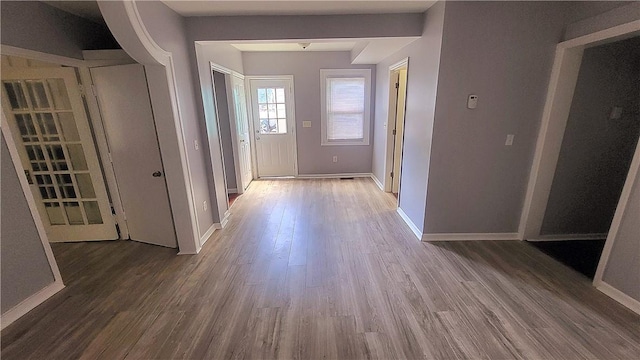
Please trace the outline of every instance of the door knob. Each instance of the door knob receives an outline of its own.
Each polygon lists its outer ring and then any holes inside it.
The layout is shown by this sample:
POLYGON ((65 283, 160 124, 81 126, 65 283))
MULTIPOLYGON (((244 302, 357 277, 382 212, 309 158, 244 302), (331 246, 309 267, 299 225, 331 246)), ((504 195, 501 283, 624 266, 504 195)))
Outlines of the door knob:
POLYGON ((154 177, 160 177, 162 176, 162 172, 158 171, 155 172, 151 175, 154 177))
POLYGON ((260 137, 256 137, 256 140, 260 140, 260 137))
POLYGON ((240 142, 245 142, 245 140, 243 139, 241 139, 240 142))

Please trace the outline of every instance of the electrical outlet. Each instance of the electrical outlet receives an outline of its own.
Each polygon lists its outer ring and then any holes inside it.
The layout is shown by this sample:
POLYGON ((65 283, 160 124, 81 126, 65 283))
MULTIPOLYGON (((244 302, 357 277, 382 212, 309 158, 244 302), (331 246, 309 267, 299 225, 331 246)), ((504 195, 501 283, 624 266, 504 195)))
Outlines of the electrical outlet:
POLYGON ((511 146, 513 143, 514 139, 514 135, 512 134, 508 134, 506 138, 505 145, 506 146, 511 146))
POLYGON ((207 201, 204 201, 203 204, 203 210, 206 212, 208 210, 208 206, 207 201))
POLYGON ((337 156, 333 156, 333 163, 337 163, 338 161, 338 157, 337 156))
POLYGON ((198 140, 194 140, 194 146, 195 150, 199 150, 199 145, 198 140))

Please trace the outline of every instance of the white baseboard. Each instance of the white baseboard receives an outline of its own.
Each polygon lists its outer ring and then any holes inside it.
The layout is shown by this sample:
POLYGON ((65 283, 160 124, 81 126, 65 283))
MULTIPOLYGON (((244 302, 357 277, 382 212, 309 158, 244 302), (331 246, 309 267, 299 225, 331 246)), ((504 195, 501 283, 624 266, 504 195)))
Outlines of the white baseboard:
POLYGON ((225 213, 223 218, 220 223, 215 223, 214 225, 216 229, 223 229, 227 224, 229 220, 230 212, 227 210, 225 213))
POLYGON ((228 189, 227 190, 227 194, 236 194, 238 193, 238 189, 236 188, 230 188, 228 189))
POLYGON ((601 280, 593 285, 597 288, 597 289, 634 312, 640 315, 640 301, 633 298, 619 290, 615 288, 609 284, 601 280))
POLYGON ((301 174, 297 175, 297 178, 304 179, 321 179, 325 178, 329 179, 340 178, 357 178, 370 177, 373 175, 370 173, 337 173, 335 174, 301 174))
POLYGON ((399 206, 396 211, 405 222, 416 236, 419 241, 422 237, 422 233, 419 229, 408 216, 399 206))
POLYGON ((383 185, 377 177, 372 173, 371 176, 372 179, 380 189, 380 190, 384 192, 384 187, 383 185))
POLYGON ((537 242, 544 241, 560 241, 583 240, 603 240, 607 238, 608 234, 606 233, 592 233, 590 234, 568 234, 546 235, 541 235, 535 238, 527 239, 527 241, 537 242))
POLYGON ((489 241, 498 240, 519 240, 519 233, 431 233, 427 234, 422 234, 421 239, 423 241, 433 242, 440 241, 480 241, 491 240, 489 241))
POLYGON ((217 230, 216 224, 215 223, 210 226, 210 227, 202 236, 200 239, 200 245, 203 246, 215 231, 216 230, 217 230))
POLYGON ((0 316, 1 329, 3 329, 54 295, 65 287, 62 281, 55 281, 39 291, 24 300, 0 316))

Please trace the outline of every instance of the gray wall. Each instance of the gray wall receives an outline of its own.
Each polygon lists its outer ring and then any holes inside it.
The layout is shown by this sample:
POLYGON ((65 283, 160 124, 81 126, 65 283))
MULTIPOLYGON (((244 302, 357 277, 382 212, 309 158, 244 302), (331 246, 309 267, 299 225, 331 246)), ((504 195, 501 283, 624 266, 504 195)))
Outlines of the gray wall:
POLYGON ((635 183, 633 188, 617 235, 602 279, 607 283, 640 302, 640 220, 640 178, 640 171, 635 178, 635 183))
POLYGON ((328 15, 294 16, 239 16, 217 17, 193 17, 187 18, 189 32, 194 36, 194 40, 262 40, 285 39, 321 39, 347 37, 352 38, 365 37, 420 36, 422 28, 422 14, 379 14, 377 15, 328 15))
POLYGON ((425 205, 429 166, 431 155, 431 145, 436 99, 436 90, 439 79, 440 54, 446 3, 438 2, 427 11, 421 38, 417 40, 377 65, 376 98, 376 113, 374 127, 373 172, 380 181, 384 181, 386 123, 388 114, 389 80, 389 66, 409 56, 405 121, 404 149, 403 153, 400 202, 399 206, 422 232, 425 214, 425 205))
POLYGON ((569 24, 566 29, 564 36, 564 40, 572 39, 584 35, 640 19, 640 2, 636 1, 580 1, 572 3, 568 19, 569 24))
POLYGON ((4 130, 0 140, 1 185, 0 198, 1 205, 0 218, 1 223, 0 260, 1 264, 0 295, 1 310, 3 314, 27 298, 54 282, 54 277, 49 264, 40 238, 19 181, 18 176, 25 176, 17 173, 4 139, 4 130))
MULTIPOLYGON (((204 128, 204 123, 201 119, 197 108, 196 97, 198 87, 194 84, 192 71, 196 70, 192 65, 189 55, 194 46, 187 41, 184 20, 181 16, 160 2, 138 2, 137 5, 142 19, 149 33, 162 49, 172 53, 174 65, 177 90, 177 94, 185 139, 185 145, 193 189, 193 196, 200 233, 204 234, 214 223, 218 218, 216 203, 216 199, 213 188, 210 189, 210 172, 206 170, 209 159, 204 128), (204 200, 211 204, 205 212, 203 205, 204 200), (199 150, 195 149, 195 140, 200 144, 199 150)), ((166 172, 172 169, 165 169, 166 172)))
POLYGON ((442 49, 426 207, 425 233, 505 233, 517 231, 536 139, 544 102, 556 45, 562 39, 567 3, 561 2, 447 2, 442 49), (465 108, 468 94, 479 95, 478 109, 472 110, 465 108), (507 134, 515 134, 514 146, 504 146, 507 134))
POLYGON ((82 59, 82 50, 111 49, 117 49, 119 46, 105 25, 98 24, 47 5, 38 1, 2 1, 0 8, 1 15, 0 22, 2 26, 1 33, 1 44, 68 57, 82 59))
POLYGON ((226 83, 224 74, 218 72, 214 72, 214 79, 216 103, 217 105, 219 126, 222 144, 224 160, 224 164, 227 187, 229 189, 237 189, 235 171, 235 166, 232 141, 231 124, 229 114, 229 107, 227 99, 226 83))
POLYGON ((542 234, 579 234, 608 232, 628 172, 640 131, 640 37, 585 50, 568 121, 541 231, 542 234), (613 106, 622 106, 623 112, 621 119, 610 120, 609 116, 613 106))
MULTIPOLYGON (((321 100, 320 69, 360 69, 364 68, 372 70, 372 99, 374 99, 375 87, 375 66, 367 65, 350 65, 350 52, 245 52, 243 56, 245 75, 293 75, 294 79, 295 113, 299 174, 371 173, 372 159, 372 145, 342 146, 321 146, 321 100), (312 128, 302 128, 302 121, 312 121, 312 128), (332 159, 334 155, 338 155, 338 162, 333 164, 332 159)), ((371 112, 373 120, 374 114, 373 107, 371 112)))

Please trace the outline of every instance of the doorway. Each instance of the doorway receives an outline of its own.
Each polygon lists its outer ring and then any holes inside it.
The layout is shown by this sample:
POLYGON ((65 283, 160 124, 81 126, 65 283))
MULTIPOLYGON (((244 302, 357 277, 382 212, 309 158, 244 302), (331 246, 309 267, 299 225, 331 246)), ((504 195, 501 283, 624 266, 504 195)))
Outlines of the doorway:
POLYGON ((587 276, 593 278, 629 169, 640 134, 640 89, 637 84, 640 77, 640 36, 585 49, 583 55, 560 152, 541 227, 538 242, 534 242, 535 246, 587 276))
POLYGON ((385 191, 390 192, 396 197, 398 204, 400 197, 400 186, 401 180, 405 116, 408 73, 408 59, 405 59, 389 67, 389 95, 387 137, 387 155, 386 168, 389 169, 385 177, 385 191))
MULTIPOLYGON (((638 20, 590 34, 558 44, 543 114, 520 224, 519 235, 523 240, 535 240, 543 236, 555 237, 554 234, 544 234, 542 230, 562 147, 574 96, 584 55, 589 49, 638 36, 638 20)), ((622 174, 624 178, 622 188, 616 195, 615 211, 612 217, 607 220, 606 239, 593 279, 594 287, 631 308, 638 309, 638 302, 629 296, 626 288, 615 288, 609 281, 618 281, 606 273, 611 267, 618 268, 624 264, 631 266, 625 256, 630 252, 623 250, 638 243, 627 233, 631 223, 627 215, 635 211, 633 189, 637 186, 640 167, 640 144, 636 144, 630 164, 627 163, 622 174)), ((605 124, 610 127, 618 126, 614 123, 623 112, 613 103, 609 108, 597 114, 601 121, 600 125, 605 124)), ((640 109, 631 107, 628 111, 635 112, 636 120, 640 109)), ((597 164, 588 164, 593 169, 598 169, 597 164)), ((590 206, 591 201, 577 201, 590 206)), ((634 80, 636 92, 638 78, 634 80)), ((637 92, 633 96, 638 97, 637 92)))
POLYGON ((232 207, 237 198, 243 194, 253 179, 251 152, 250 130, 249 121, 247 113, 245 84, 244 76, 235 72, 223 68, 217 65, 212 65, 213 92, 216 112, 220 134, 221 146, 225 176, 225 189, 227 194, 228 208, 232 207))
POLYGON ((280 77, 250 77, 249 84, 253 123, 256 165, 258 177, 274 177, 297 176, 297 159, 294 108, 293 76, 282 76, 280 77))

